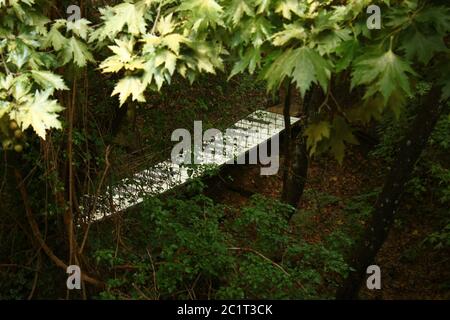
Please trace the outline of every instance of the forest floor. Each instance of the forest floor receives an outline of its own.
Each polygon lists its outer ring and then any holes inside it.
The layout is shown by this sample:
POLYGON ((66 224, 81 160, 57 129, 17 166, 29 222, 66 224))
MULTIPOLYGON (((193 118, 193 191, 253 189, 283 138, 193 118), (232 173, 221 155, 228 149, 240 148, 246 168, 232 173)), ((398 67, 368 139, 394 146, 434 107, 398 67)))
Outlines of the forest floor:
MULTIPOLYGON (((307 241, 316 242, 349 223, 364 226, 376 196, 376 190, 380 190, 386 173, 382 162, 368 155, 368 150, 361 146, 347 148, 345 161, 341 166, 333 159, 322 156, 311 161, 305 191, 293 220, 300 224, 307 241), (349 219, 349 210, 352 206, 357 219, 349 219), (358 205, 355 199, 366 200, 366 206, 358 205)), ((435 250, 423 244, 426 237, 439 226, 439 214, 433 211, 435 206, 415 203, 413 197, 407 195, 404 199, 393 228, 377 257, 376 262, 382 270, 382 289, 378 291, 361 290, 361 297, 367 299, 450 299, 450 269, 448 265, 449 252, 435 250)), ((261 83, 252 78, 245 78, 227 83, 219 77, 211 79, 207 78, 187 90, 180 83, 180 90, 171 90, 150 101, 143 113, 139 126, 147 150, 166 150, 171 130, 175 128, 191 128, 194 119, 203 121, 204 129, 212 127, 223 129, 256 109, 267 109, 273 112, 283 113, 281 105, 268 108, 268 98, 261 83)), ((244 165, 246 166, 228 166, 224 179, 231 179, 232 184, 248 191, 279 199, 282 186, 282 169, 276 176, 260 176, 260 166, 244 165)), ((216 202, 242 207, 249 201, 249 196, 231 190, 217 178, 209 190, 216 202)), ((119 161, 125 164, 125 171, 129 172, 131 163, 136 161, 136 155, 130 154, 119 161)), ((294 104, 293 109, 298 113, 298 106, 294 104)), ((127 136, 126 141, 134 140, 127 136)))
MULTIPOLYGON (((405 197, 395 224, 377 257, 376 263, 382 269, 382 290, 371 291, 364 288, 359 295, 364 299, 450 299, 450 269, 448 265, 448 252, 433 250, 422 244, 426 236, 435 230, 437 218, 433 211, 420 215, 409 197, 405 197)), ((380 162, 367 157, 361 149, 356 147, 348 150, 344 164, 340 165, 332 159, 322 157, 311 162, 308 179, 303 198, 299 203, 298 212, 293 220, 309 220, 311 230, 307 233, 306 240, 313 242, 320 241, 334 230, 344 225, 347 220, 345 207, 352 203, 354 198, 372 192, 381 186, 385 172, 380 162)), ((235 166, 227 171, 227 177, 242 189, 278 199, 282 188, 282 175, 280 170, 278 176, 261 176, 259 166, 235 166)), ((226 185, 218 183, 212 186, 216 201, 237 207, 244 206, 250 198, 240 192, 229 190, 226 185)), ((360 219, 359 223, 363 226, 366 219, 360 219)))
MULTIPOLYGON (((203 120, 203 129, 214 128, 223 129, 257 109, 267 109, 273 112, 283 113, 281 105, 271 107, 270 100, 262 84, 249 76, 228 82, 218 76, 200 80, 187 90, 184 81, 175 82, 172 88, 152 97, 139 112, 139 117, 135 124, 129 123, 123 129, 116 142, 119 146, 123 146, 127 149, 115 155, 115 174, 120 178, 168 157, 172 143, 170 139, 171 132, 178 128, 192 129, 194 120, 203 120), (149 160, 146 155, 153 156, 149 160)), ((382 162, 368 155, 368 151, 360 147, 347 148, 345 161, 341 166, 333 159, 322 156, 311 161, 305 191, 298 208, 298 212, 293 218, 293 223, 298 225, 306 241, 319 242, 336 230, 344 229, 350 224, 357 224, 363 228, 376 197, 376 191, 380 189, 386 173, 382 162), (349 212, 354 212, 354 217, 349 220, 349 212)), ((376 260, 382 271, 382 289, 378 291, 361 290, 361 297, 367 299, 450 299, 450 269, 448 265, 448 253, 423 245, 424 239, 437 228, 439 217, 433 210, 422 210, 423 204, 416 204, 408 195, 404 200, 396 221, 376 260)), ((218 202, 238 208, 243 207, 249 202, 249 194, 255 193, 278 199, 282 188, 282 158, 280 170, 276 176, 260 176, 260 166, 230 166, 222 172, 222 177, 209 184, 208 194, 218 202), (227 180, 248 194, 231 190, 221 180, 227 180)), ((293 104, 294 113, 298 113, 299 105, 293 104)))

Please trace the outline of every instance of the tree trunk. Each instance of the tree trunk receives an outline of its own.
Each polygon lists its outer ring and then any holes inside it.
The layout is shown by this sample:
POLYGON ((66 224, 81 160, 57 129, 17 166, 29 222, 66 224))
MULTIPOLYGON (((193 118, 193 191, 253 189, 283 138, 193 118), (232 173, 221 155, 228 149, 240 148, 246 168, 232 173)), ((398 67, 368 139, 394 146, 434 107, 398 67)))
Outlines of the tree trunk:
POLYGON ((425 100, 425 104, 420 106, 420 109, 413 124, 410 128, 409 133, 399 146, 398 148, 396 160, 386 178, 383 189, 376 202, 371 222, 368 225, 363 237, 357 247, 351 261, 351 266, 356 270, 351 273, 338 290, 336 296, 337 299, 356 299, 366 273, 366 268, 374 262, 377 253, 384 242, 387 236, 397 211, 404 186, 408 181, 414 169, 414 167, 426 145, 429 138, 441 113, 440 94, 439 88, 433 87, 425 100))
POLYGON ((294 141, 294 147, 292 156, 293 160, 292 166, 289 170, 289 174, 288 177, 284 183, 283 201, 289 204, 295 208, 297 208, 299 202, 303 194, 303 193, 307 178, 308 167, 309 163, 306 145, 306 142, 301 131, 297 136, 294 141))
MULTIPOLYGON (((288 161, 289 166, 285 165, 286 171, 283 173, 287 174, 283 178, 283 186, 282 201, 291 205, 296 209, 302 196, 307 179, 307 175, 309 164, 308 152, 305 138, 303 136, 304 129, 308 124, 309 119, 314 112, 316 107, 322 103, 323 95, 321 88, 319 86, 315 85, 308 93, 303 100, 301 106, 303 116, 302 127, 300 131, 296 135, 293 142, 294 146, 293 150, 285 150, 285 152, 290 158, 288 161)), ((289 136, 292 137, 292 128, 289 128, 289 136)), ((285 103, 285 119, 288 107, 285 103)), ((290 111, 291 101, 286 99, 289 105, 289 109, 290 111)))
POLYGON ((287 82, 287 91, 284 102, 284 106, 283 111, 285 131, 284 138, 283 149, 284 147, 283 154, 284 158, 283 167, 283 180, 282 201, 287 202, 288 195, 293 190, 289 190, 289 179, 291 167, 291 142, 292 138, 291 119, 290 115, 291 99, 291 92, 292 86, 290 82, 287 82))

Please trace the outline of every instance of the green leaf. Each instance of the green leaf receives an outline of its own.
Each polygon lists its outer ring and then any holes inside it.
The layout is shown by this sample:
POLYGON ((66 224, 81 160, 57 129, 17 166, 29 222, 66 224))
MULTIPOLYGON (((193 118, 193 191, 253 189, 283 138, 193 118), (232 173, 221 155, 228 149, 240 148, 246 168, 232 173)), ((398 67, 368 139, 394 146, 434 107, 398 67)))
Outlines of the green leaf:
POLYGON ((229 19, 234 23, 232 24, 237 25, 241 20, 245 13, 249 16, 254 16, 254 13, 252 8, 252 4, 247 0, 232 0, 231 4, 228 11, 229 19))
POLYGON ((176 54, 178 55, 180 51, 180 44, 189 40, 183 36, 183 35, 175 33, 168 35, 163 38, 163 43, 169 48, 176 54))
POLYGON ((366 85, 370 86, 365 95, 365 99, 379 92, 383 95, 385 104, 386 104, 394 91, 400 90, 402 94, 410 95, 411 91, 409 81, 409 75, 414 75, 416 74, 409 64, 389 50, 389 51, 380 55, 363 56, 355 63, 352 74, 352 88, 358 85, 366 85))
POLYGON ((83 18, 84 19, 78 19, 74 21, 68 21, 67 24, 67 31, 71 31, 78 36, 86 41, 88 33, 90 29, 89 24, 91 24, 91 22, 83 18))
POLYGON ((120 107, 124 104, 129 96, 132 95, 132 100, 134 101, 145 102, 145 97, 144 99, 143 93, 145 89, 145 86, 139 78, 133 77, 127 77, 120 80, 113 91, 112 96, 119 94, 120 102, 120 107))
POLYGON ((68 40, 68 39, 63 36, 58 29, 57 26, 53 25, 51 29, 43 43, 43 48, 47 48, 51 46, 57 51, 61 50, 66 44, 68 40))
POLYGON ((74 63, 80 67, 85 67, 88 61, 95 62, 94 58, 85 44, 79 40, 72 36, 68 42, 68 44, 64 47, 63 51, 64 65, 73 59, 74 63))
POLYGON ((11 114, 12 118, 17 121, 23 130, 25 130, 31 126, 39 137, 45 140, 46 130, 53 128, 61 129, 61 123, 58 119, 58 113, 64 109, 54 100, 50 100, 49 97, 51 94, 52 90, 47 90, 45 91, 35 91, 34 97, 30 97, 28 103, 22 106, 11 114))
POLYGON ((419 23, 426 24, 432 24, 438 33, 443 36, 450 32, 450 8, 441 6, 427 6, 417 15, 416 19, 419 23))
POLYGON ((97 38, 101 41, 106 38, 113 39, 119 32, 124 31, 124 27, 127 26, 127 31, 133 35, 144 34, 146 29, 146 22, 144 18, 144 11, 147 7, 125 2, 112 7, 107 7, 106 9, 102 9, 101 12, 105 21, 104 25, 93 35, 93 39, 97 38))
POLYGON ((321 56, 317 52, 309 48, 303 47, 296 50, 294 54, 294 58, 295 62, 292 74, 293 80, 297 83, 297 87, 300 91, 303 98, 306 92, 310 87, 312 83, 316 83, 320 85, 324 91, 327 91, 329 80, 331 76, 331 64, 321 56))
POLYGON ((257 66, 259 66, 261 61, 261 53, 259 48, 250 48, 235 64, 230 74, 229 79, 230 79, 236 75, 243 72, 244 72, 248 67, 250 74, 253 74, 257 66))
POLYGON ((426 66, 435 53, 444 51, 448 50, 445 45, 443 41, 443 37, 438 35, 425 35, 415 29, 412 34, 405 38, 403 42, 401 48, 405 50, 406 56, 410 61, 415 58, 426 66))
POLYGON ((289 20, 292 18, 292 13, 298 14, 299 16, 302 12, 300 8, 299 1, 295 0, 283 0, 279 2, 277 7, 275 11, 277 13, 281 13, 283 17, 289 20))
POLYGON ((163 36, 173 32, 174 28, 175 30, 175 25, 172 21, 172 18, 173 14, 171 13, 165 17, 161 17, 157 24, 157 31, 163 36))
POLYGON ((257 14, 261 14, 265 12, 269 7, 272 1, 273 0, 255 0, 255 3, 258 7, 257 14))
POLYGON ((263 69, 261 73, 261 77, 267 81, 268 90, 274 90, 278 89, 285 78, 291 76, 295 61, 295 54, 293 49, 289 49, 282 51, 276 51, 270 54, 266 59, 266 64, 263 69))
POLYGON ((56 90, 68 90, 70 89, 66 86, 62 77, 51 72, 45 71, 39 71, 33 70, 32 69, 31 74, 34 80, 42 86, 40 87, 47 88, 52 88, 56 90))
POLYGON ((330 123, 327 121, 321 121, 321 122, 310 124, 305 130, 304 134, 307 138, 307 147, 310 152, 310 155, 312 155, 316 152, 317 146, 318 143, 324 139, 330 137, 330 123))
POLYGON ((351 64, 354 59, 354 58, 359 47, 359 44, 357 40, 351 39, 353 40, 346 41, 341 43, 339 47, 336 49, 336 53, 341 57, 337 63, 336 64, 336 72, 340 72, 348 68, 351 64))
POLYGON ((193 16, 193 21, 195 21, 193 25, 193 30, 197 30, 204 26, 207 27, 210 25, 214 27, 217 25, 222 25, 223 23, 222 17, 223 9, 220 4, 213 0, 186 0, 181 3, 178 9, 180 11, 190 11, 193 16))
POLYGON ((351 129, 345 120, 345 119, 338 115, 333 121, 333 127, 330 139, 331 152, 333 153, 337 161, 342 164, 344 158, 345 152, 345 142, 352 144, 358 144, 358 141, 353 134, 351 129))
POLYGON ((291 40, 294 39, 301 40, 305 39, 307 35, 304 28, 298 23, 292 23, 294 24, 289 24, 284 26, 284 30, 277 33, 273 36, 273 45, 278 46, 283 46, 291 40))

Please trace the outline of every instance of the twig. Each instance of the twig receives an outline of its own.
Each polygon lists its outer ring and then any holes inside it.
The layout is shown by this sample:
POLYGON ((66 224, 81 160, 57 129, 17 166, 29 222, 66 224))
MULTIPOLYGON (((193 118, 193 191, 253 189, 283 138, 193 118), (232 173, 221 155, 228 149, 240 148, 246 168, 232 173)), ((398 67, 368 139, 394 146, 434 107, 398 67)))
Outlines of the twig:
POLYGON ((251 252, 259 256, 265 260, 269 262, 275 266, 282 271, 285 275, 290 276, 291 276, 282 266, 270 259, 261 253, 251 248, 229 247, 228 250, 242 251, 246 251, 251 252))
POLYGON ((12 73, 11 72, 8 67, 5 60, 2 52, 0 50, 0 56, 4 65, 5 69, 5 70, 8 75, 12 73))
POLYGON ((152 268, 153 279, 154 285, 155 294, 157 294, 159 299, 159 290, 157 284, 156 273, 155 268, 152 257, 147 247, 146 249, 147 253, 150 259, 151 264, 152 268))
POLYGON ((327 106, 328 109, 331 110, 330 106, 328 104, 329 99, 331 92, 331 81, 330 81, 327 92, 326 96, 324 100, 320 106, 319 105, 318 111, 320 112, 321 109, 325 106, 327 106))
POLYGON ((332 99, 336 106, 339 113, 340 114, 344 117, 346 121, 350 123, 351 122, 348 118, 347 115, 340 105, 339 103, 331 92, 330 91, 330 95, 332 99))
POLYGON ((157 25, 159 21, 161 13, 161 9, 162 9, 163 2, 160 2, 159 6, 157 10, 157 16, 156 16, 154 24, 151 30, 151 34, 154 35, 156 31, 157 25))
POLYGON ((132 285, 137 292, 143 297, 147 300, 153 300, 150 298, 146 295, 145 294, 134 282, 132 285))
MULTIPOLYGON (((59 267, 65 270, 67 269, 68 265, 64 263, 61 259, 56 256, 53 251, 46 243, 43 239, 37 223, 34 218, 29 201, 27 192, 22 182, 22 176, 17 167, 14 171, 19 189, 24 205, 26 213, 27 218, 34 236, 48 257, 59 267)), ((81 275, 81 279, 96 286, 100 287, 104 287, 104 283, 83 273, 81 275)))
MULTIPOLYGON (((245 251, 253 253, 257 255, 265 260, 269 262, 280 270, 286 275, 289 277, 291 277, 290 273, 289 273, 280 265, 267 257, 255 249, 249 248, 231 247, 227 249, 230 250, 241 251, 245 251)), ((301 289, 305 290, 304 286, 299 282, 295 280, 295 281, 299 286, 301 289)))
MULTIPOLYGON (((95 211, 97 203, 97 200, 99 196, 100 191, 103 185, 106 175, 109 170, 110 166, 109 155, 110 155, 111 147, 112 146, 108 145, 105 152, 105 163, 106 163, 104 171, 100 180, 99 185, 97 189, 96 194, 94 198, 94 203, 90 214, 95 211)), ((81 255, 83 251, 87 238, 90 228, 91 223, 92 221, 91 220, 88 224, 85 234, 84 234, 82 243, 79 250, 79 254, 81 255)))
POLYGON ((41 257, 40 250, 42 249, 39 249, 39 252, 37 258, 37 268, 35 274, 31 291, 27 299, 27 300, 31 300, 33 296, 36 289, 37 284, 40 270, 41 266, 41 257))

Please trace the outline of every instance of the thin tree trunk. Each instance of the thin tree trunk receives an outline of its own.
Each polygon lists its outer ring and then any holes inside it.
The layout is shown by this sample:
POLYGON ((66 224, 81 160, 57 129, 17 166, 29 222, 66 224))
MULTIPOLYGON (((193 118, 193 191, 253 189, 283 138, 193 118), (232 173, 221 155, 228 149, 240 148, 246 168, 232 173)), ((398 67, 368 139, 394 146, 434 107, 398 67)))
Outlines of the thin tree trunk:
POLYGON ((291 102, 292 84, 288 81, 286 85, 287 89, 286 96, 285 96, 283 112, 285 129, 284 142, 284 146, 283 154, 284 158, 283 173, 283 180, 282 201, 287 202, 288 198, 288 194, 290 193, 289 186, 289 179, 291 168, 291 142, 292 138, 291 119, 290 114, 291 102))
POLYGON ((306 182, 309 162, 305 140, 303 136, 303 132, 299 132, 297 136, 294 141, 294 147, 292 156, 293 160, 292 167, 289 171, 289 176, 285 183, 285 194, 283 194, 283 201, 289 204, 295 208, 297 208, 299 202, 303 194, 304 189, 306 182))
POLYGON ((409 133, 399 146, 396 160, 391 169, 385 181, 383 189, 376 202, 371 222, 367 226, 364 236, 358 245, 354 255, 351 261, 351 265, 354 269, 338 290, 336 296, 337 299, 356 299, 361 286, 368 266, 373 264, 377 253, 383 244, 388 234, 399 206, 399 202, 405 185, 408 181, 414 169, 414 167, 426 145, 429 138, 441 113, 442 108, 439 100, 440 94, 439 88, 433 87, 427 96, 424 105, 421 106, 418 114, 413 124, 410 129, 409 133))
MULTIPOLYGON (((288 161, 289 166, 285 165, 286 170, 283 182, 283 189, 282 198, 283 202, 287 203, 296 208, 302 196, 307 179, 307 175, 309 164, 309 160, 306 142, 303 135, 304 129, 308 124, 308 120, 310 116, 314 111, 316 106, 320 105, 323 94, 320 87, 314 86, 303 100, 302 104, 303 114, 302 129, 296 136, 293 143, 294 144, 293 153, 290 148, 288 153, 287 153, 290 158, 288 161)), ((289 137, 291 142, 292 129, 289 127, 289 137)), ((291 105, 291 101, 289 101, 289 106, 291 105)), ((285 112, 287 108, 285 104, 285 112)))

